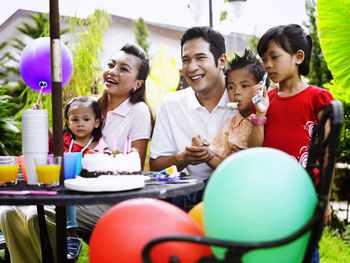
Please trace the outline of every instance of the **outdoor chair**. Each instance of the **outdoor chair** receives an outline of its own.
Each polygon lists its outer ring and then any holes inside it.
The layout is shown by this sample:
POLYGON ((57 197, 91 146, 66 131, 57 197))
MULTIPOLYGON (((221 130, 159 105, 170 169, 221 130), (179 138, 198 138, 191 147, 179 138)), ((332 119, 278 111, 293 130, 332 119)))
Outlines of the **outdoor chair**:
MULTIPOLYGON (((242 262, 242 256, 247 252, 259 248, 266 248, 277 247, 292 242, 306 233, 311 230, 311 233, 303 260, 304 263, 309 263, 311 259, 312 254, 317 246, 322 234, 324 216, 328 203, 329 195, 331 187, 340 132, 343 120, 343 108, 341 102, 335 100, 326 106, 319 122, 314 126, 312 137, 310 142, 309 155, 306 170, 312 179, 315 185, 318 199, 318 202, 314 213, 310 220, 300 229, 286 238, 268 242, 240 242, 220 240, 202 236, 180 235, 167 235, 156 238, 147 243, 143 250, 142 255, 144 262, 151 263, 150 252, 153 247, 161 243, 171 241, 191 242, 196 243, 227 248, 225 259, 220 261, 213 257, 204 257, 196 262, 233 262, 237 263, 242 262)), ((169 260, 169 262, 181 262, 174 254, 169 260)))

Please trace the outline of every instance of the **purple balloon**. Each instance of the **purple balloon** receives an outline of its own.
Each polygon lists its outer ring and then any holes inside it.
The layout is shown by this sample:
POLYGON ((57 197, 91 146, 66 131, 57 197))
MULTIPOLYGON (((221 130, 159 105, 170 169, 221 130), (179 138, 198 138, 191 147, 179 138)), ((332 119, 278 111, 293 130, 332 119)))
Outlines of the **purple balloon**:
MULTIPOLYGON (((43 86, 42 92, 46 93, 50 93, 52 91, 51 80, 51 64, 50 37, 41 37, 43 38, 38 38, 30 42, 23 50, 20 60, 19 69, 20 67, 20 73, 25 83, 32 89, 39 92, 43 86)), ((62 86, 64 86, 69 80, 71 76, 73 68, 73 60, 71 52, 61 41, 62 77, 62 86)))

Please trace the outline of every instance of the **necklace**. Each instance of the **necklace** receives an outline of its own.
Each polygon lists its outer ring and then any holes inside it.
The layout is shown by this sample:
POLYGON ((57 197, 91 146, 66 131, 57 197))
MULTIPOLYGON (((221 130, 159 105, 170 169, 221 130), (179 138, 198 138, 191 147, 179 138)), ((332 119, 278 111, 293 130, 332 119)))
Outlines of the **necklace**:
MULTIPOLYGON (((94 138, 93 135, 90 140, 86 145, 80 152, 84 152, 92 142, 94 138)), ((67 152, 71 152, 74 142, 74 139, 72 138, 69 148, 69 151, 67 152)))

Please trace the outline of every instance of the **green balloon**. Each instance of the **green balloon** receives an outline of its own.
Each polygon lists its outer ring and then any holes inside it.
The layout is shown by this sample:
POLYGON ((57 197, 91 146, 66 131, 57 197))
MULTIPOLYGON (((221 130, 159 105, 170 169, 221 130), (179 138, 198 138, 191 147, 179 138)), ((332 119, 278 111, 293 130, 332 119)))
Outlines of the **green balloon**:
MULTIPOLYGON (((301 228, 309 221, 315 210, 317 203, 317 198, 314 186, 307 172, 297 161, 287 154, 276 149, 259 147, 240 151, 225 159, 217 168, 212 175, 204 192, 203 207, 203 217, 206 236, 223 240, 251 242, 273 241, 287 237, 301 228)), ((258 262, 263 263, 281 262, 288 263, 301 262, 305 254, 310 235, 310 231, 293 242, 283 246, 266 249, 256 249, 245 254, 242 259, 244 263, 258 262)), ((214 254, 218 259, 223 259, 227 249, 212 247, 214 254)))

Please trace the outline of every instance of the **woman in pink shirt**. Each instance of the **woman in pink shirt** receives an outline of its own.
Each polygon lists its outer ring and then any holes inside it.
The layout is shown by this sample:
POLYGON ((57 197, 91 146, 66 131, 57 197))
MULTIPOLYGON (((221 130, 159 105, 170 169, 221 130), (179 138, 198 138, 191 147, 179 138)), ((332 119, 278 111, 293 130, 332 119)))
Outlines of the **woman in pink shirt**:
MULTIPOLYGON (((102 95, 98 100, 104 119, 102 130, 103 137, 107 147, 111 151, 115 146, 117 150, 122 151, 124 142, 128 136, 131 140, 131 146, 137 149, 140 155, 142 168, 143 170, 147 150, 147 146, 151 136, 153 124, 153 118, 151 110, 146 101, 145 94, 145 82, 149 72, 149 62, 144 51, 139 46, 131 44, 126 44, 118 51, 111 56, 103 73, 104 91, 102 95)), ((77 206, 77 219, 79 227, 81 231, 90 233, 99 219, 113 204, 103 205, 77 206)))
MULTIPOLYGON (((152 114, 145 100, 145 83, 149 70, 149 62, 144 51, 136 45, 126 44, 110 58, 103 73, 104 91, 101 97, 98 101, 100 105, 104 119, 102 131, 105 143, 109 149, 116 147, 118 151, 123 151, 123 144, 127 137, 131 138, 131 146, 137 149, 140 155, 142 168, 144 164, 147 149, 147 145, 151 135, 153 124, 153 119, 152 114)), ((11 253, 11 262, 41 262, 41 250, 39 230, 36 210, 36 206, 28 206, 27 210, 20 214, 10 207, 1 212, 0 223, 12 229, 23 229, 24 223, 27 229, 24 231, 17 230, 12 246, 16 245, 15 253, 11 253)), ((78 224, 78 231, 91 233, 95 225, 99 219, 113 204, 103 205, 77 206, 76 213, 76 217, 78 224)), ((53 250, 56 249, 55 210, 53 206, 45 206, 45 216, 51 244, 53 250)), ((75 253, 79 254, 79 249, 74 248, 75 253)), ((57 253, 54 251, 54 257, 57 253)))
POLYGON ((113 144, 121 152, 123 148, 123 144, 128 136, 131 140, 131 146, 138 149, 141 160, 141 167, 143 167, 146 155, 148 142, 150 138, 153 124, 153 118, 151 110, 146 101, 145 94, 145 83, 149 70, 149 62, 144 51, 140 47, 130 44, 126 44, 121 50, 113 54, 109 60, 103 73, 104 91, 101 97, 98 101, 100 105, 104 119, 104 123, 102 129, 104 140, 110 150, 112 150, 113 144))

